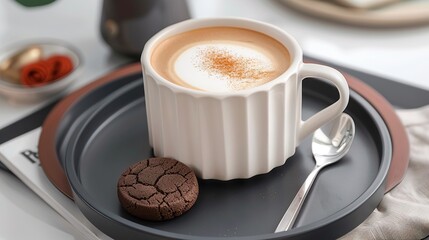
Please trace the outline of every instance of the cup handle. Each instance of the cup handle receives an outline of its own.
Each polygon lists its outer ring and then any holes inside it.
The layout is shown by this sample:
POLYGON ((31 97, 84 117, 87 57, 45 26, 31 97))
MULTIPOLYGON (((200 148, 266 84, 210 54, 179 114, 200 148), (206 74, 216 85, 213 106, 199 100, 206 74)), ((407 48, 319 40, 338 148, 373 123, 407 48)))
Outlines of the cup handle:
POLYGON ((298 134, 298 144, 307 136, 326 123, 330 120, 338 116, 343 112, 347 105, 349 100, 349 88, 346 80, 342 74, 338 71, 332 68, 326 66, 315 64, 311 64, 303 63, 299 71, 298 75, 298 79, 302 81, 307 78, 312 77, 322 79, 330 82, 335 85, 339 93, 339 98, 336 102, 320 111, 305 121, 301 121, 298 134))

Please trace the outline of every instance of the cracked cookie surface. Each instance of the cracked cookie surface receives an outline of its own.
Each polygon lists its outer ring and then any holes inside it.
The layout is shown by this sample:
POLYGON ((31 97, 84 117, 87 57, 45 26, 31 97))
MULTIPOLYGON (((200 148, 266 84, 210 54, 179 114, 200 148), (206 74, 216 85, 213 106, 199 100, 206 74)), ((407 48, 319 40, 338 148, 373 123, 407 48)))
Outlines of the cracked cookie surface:
POLYGON ((193 171, 186 165, 174 159, 168 158, 152 158, 138 162, 131 166, 122 174, 118 181, 118 197, 121 204, 124 209, 131 214, 142 219, 158 221, 167 220, 181 215, 190 209, 196 201, 199 191, 197 179, 193 171))

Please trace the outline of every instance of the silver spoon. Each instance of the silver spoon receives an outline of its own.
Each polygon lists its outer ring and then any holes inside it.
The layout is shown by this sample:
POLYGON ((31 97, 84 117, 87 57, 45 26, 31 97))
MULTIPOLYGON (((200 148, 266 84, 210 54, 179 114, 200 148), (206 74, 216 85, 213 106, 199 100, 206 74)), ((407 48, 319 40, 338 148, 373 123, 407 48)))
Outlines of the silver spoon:
POLYGON ((312 150, 314 158, 316 161, 316 165, 299 190, 274 232, 279 232, 286 231, 292 228, 296 218, 307 195, 319 171, 326 166, 336 162, 342 158, 349 150, 355 134, 355 125, 353 119, 347 114, 344 113, 334 121, 327 136, 321 128, 317 129, 312 140, 312 150))

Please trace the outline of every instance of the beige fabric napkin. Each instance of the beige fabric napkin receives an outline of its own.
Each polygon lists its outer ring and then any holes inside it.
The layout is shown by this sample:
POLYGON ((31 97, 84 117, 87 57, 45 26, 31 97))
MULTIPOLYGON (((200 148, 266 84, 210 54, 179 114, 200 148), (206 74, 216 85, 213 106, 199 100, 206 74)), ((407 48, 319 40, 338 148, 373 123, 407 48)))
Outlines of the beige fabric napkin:
POLYGON ((346 240, 353 239, 380 240, 378 239, 389 240, 393 239, 406 240, 422 239, 429 235, 429 105, 423 108, 408 110, 396 110, 406 129, 409 137, 411 153, 409 165, 404 178, 402 182, 385 195, 379 206, 374 211, 363 223, 340 239, 346 240))

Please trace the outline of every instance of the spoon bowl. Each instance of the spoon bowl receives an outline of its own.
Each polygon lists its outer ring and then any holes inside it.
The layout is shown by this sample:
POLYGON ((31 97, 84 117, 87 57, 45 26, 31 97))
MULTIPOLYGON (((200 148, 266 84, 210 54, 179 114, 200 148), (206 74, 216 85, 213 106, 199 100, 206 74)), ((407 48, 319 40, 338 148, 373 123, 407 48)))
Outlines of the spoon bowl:
POLYGON ((346 114, 342 114, 333 124, 330 129, 330 133, 325 134, 321 128, 317 129, 313 135, 312 144, 312 152, 314 157, 316 161, 316 165, 328 165, 333 163, 341 159, 349 150, 352 144, 355 132, 355 125, 353 120, 350 116, 346 114))
POLYGON ((353 119, 347 114, 344 113, 333 121, 331 125, 326 127, 330 131, 323 131, 321 127, 315 131, 312 141, 312 151, 316 164, 314 168, 305 181, 292 201, 292 202, 274 232, 279 232, 286 231, 292 228, 307 195, 317 175, 321 169, 342 159, 350 149, 355 135, 355 125, 353 119))

